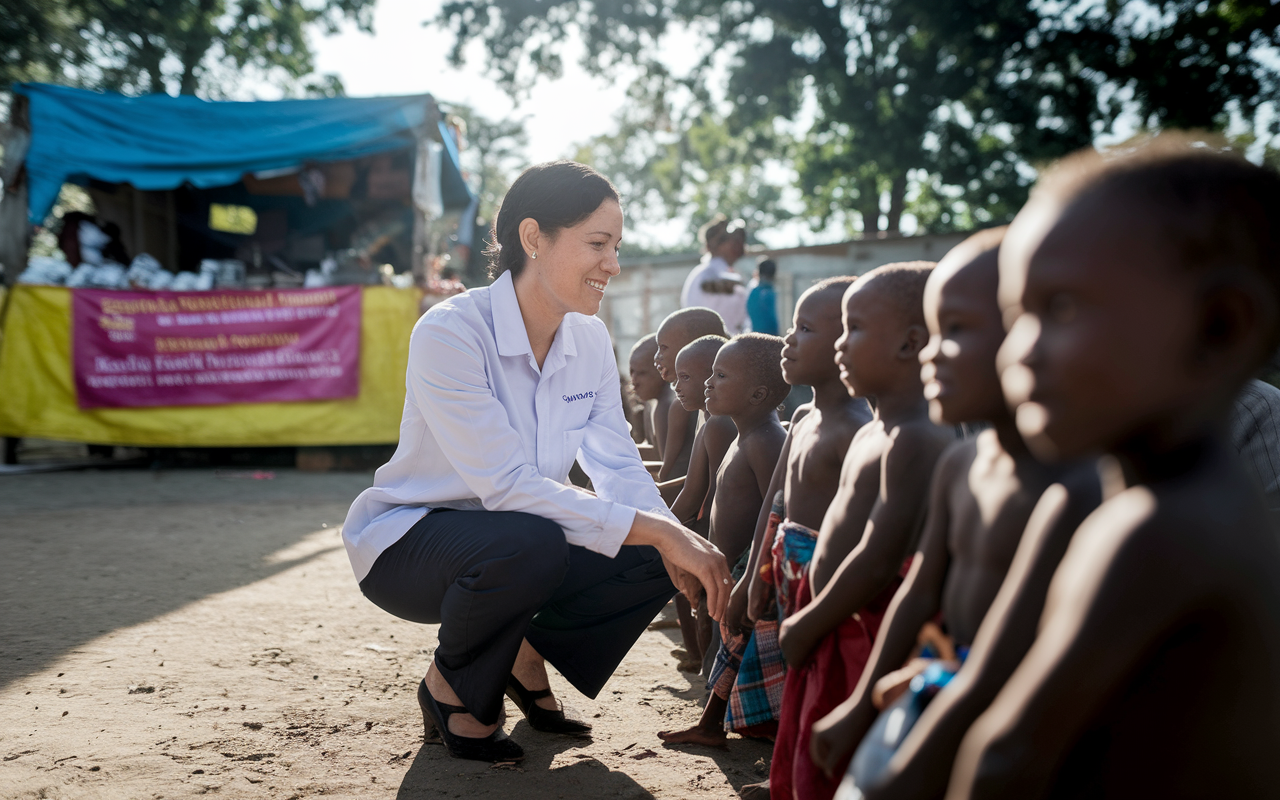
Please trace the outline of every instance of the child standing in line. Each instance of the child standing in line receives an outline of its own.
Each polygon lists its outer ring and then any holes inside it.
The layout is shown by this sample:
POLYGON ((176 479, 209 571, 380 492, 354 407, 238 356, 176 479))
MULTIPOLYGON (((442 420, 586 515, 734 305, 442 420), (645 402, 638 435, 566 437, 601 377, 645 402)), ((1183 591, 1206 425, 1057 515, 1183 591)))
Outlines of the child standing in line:
POLYGON ((852 395, 875 400, 875 417, 855 434, 843 464, 839 488, 823 521, 806 574, 801 578, 793 612, 780 626, 780 643, 788 665, 777 738, 770 773, 771 798, 831 800, 837 785, 810 761, 809 737, 812 724, 848 697, 860 677, 887 604, 892 597, 923 523, 930 477, 937 460, 954 435, 930 422, 917 357, 929 338, 923 315, 923 291, 933 263, 914 262, 882 266, 862 277, 847 290, 844 299, 844 332, 836 344, 841 378, 852 395))
POLYGON ((632 388, 638 398, 645 403, 644 422, 645 441, 654 446, 661 460, 668 424, 668 417, 671 404, 676 400, 671 386, 663 380, 654 363, 654 356, 657 350, 656 334, 649 334, 634 345, 630 353, 629 368, 632 388))
MULTIPOLYGON (((711 540, 729 548, 729 560, 737 562, 733 575, 740 580, 745 572, 749 539, 787 434, 777 419, 776 407, 791 389, 782 377, 780 358, 783 342, 777 337, 751 333, 738 335, 717 353, 712 373, 705 383, 706 406, 713 419, 722 415, 733 420, 738 433, 715 475, 715 492, 711 508, 711 540)), ((670 743, 724 744, 723 724, 727 697, 713 692, 704 710, 702 722, 689 731, 659 732, 659 737, 670 743), (719 741, 700 740, 696 734, 704 728, 719 741)))
POLYGON ((1260 492, 1223 436, 1233 398, 1280 344, 1280 175, 1183 136, 1165 135, 1109 160, 1092 151, 1070 158, 1046 176, 1010 228, 1000 254, 1000 301, 1010 331, 1000 353, 1006 399, 1014 406, 1019 430, 1036 456, 1049 461, 1105 453, 1099 464, 1105 502, 1078 527, 1054 575, 1034 643, 999 695, 965 736, 951 776, 948 798, 1121 797, 1274 797, 1280 773, 1275 757, 1280 740, 1280 547, 1260 492))
MULTIPOLYGON (((798 301, 782 353, 780 370, 789 386, 806 385, 813 387, 814 401, 797 409, 766 493, 769 502, 758 517, 745 579, 736 584, 721 635, 726 634, 723 657, 726 669, 712 689, 728 706, 723 718, 704 714, 702 723, 671 735, 667 741, 722 745, 725 741, 725 730, 763 735, 775 733, 782 691, 782 656, 777 644, 778 609, 772 598, 772 587, 761 580, 761 565, 771 565, 774 533, 776 529, 811 531, 810 545, 838 487, 841 465, 854 434, 873 417, 865 400, 849 396, 833 359, 835 342, 841 334, 842 297, 853 277, 836 277, 822 281, 806 291, 798 301), (771 515, 774 495, 782 496, 777 515, 771 515)), ((743 798, 768 798, 768 782, 743 787, 743 798)))
MULTIPOLYGON (((681 309, 667 316, 660 325, 655 335, 657 348, 654 358, 654 364, 663 380, 670 384, 676 383, 675 360, 679 351, 694 340, 703 336, 711 335, 727 338, 723 321, 717 313, 707 308, 693 307, 681 309)), ((697 423, 696 414, 687 410, 679 403, 672 403, 669 408, 666 439, 663 448, 663 464, 657 477, 659 483, 682 477, 687 474, 697 423)))
MULTIPOLYGON (((709 538, 710 526, 709 512, 715 491, 714 476, 737 433, 732 418, 708 415, 705 404, 705 382, 711 375, 716 354, 728 340, 719 336, 711 335, 698 338, 681 349, 675 360, 675 395, 683 409, 696 415, 697 426, 688 472, 671 507, 674 514, 692 530, 709 538)), ((677 612, 685 645, 685 653, 677 667, 682 671, 703 672, 707 651, 712 640, 712 621, 704 610, 695 618, 690 607, 687 612, 683 601, 677 600, 677 612)))
MULTIPOLYGON (((851 697, 814 725, 810 755, 833 778, 875 720, 876 709, 892 702, 929 663, 936 665, 926 677, 936 685, 969 668, 960 666, 1002 584, 1033 510, 1045 490, 1054 482, 1069 478, 1082 496, 1072 512, 1056 521, 1072 530, 1099 502, 1096 475, 1087 467, 1045 466, 1030 456, 1002 394, 995 356, 1005 335, 997 298, 999 246, 1004 228, 979 232, 949 252, 932 273, 925 288, 924 311, 932 339, 919 358, 931 419, 940 426, 987 421, 992 426, 974 438, 955 443, 942 455, 934 476, 926 525, 909 573, 883 619, 868 666, 851 697), (959 660, 941 665, 922 658, 898 670, 916 645, 920 630, 935 619, 943 629, 941 647, 959 660)), ((969 715, 967 722, 951 719, 935 734, 936 708, 947 708, 943 695, 961 683, 958 674, 924 710, 914 727, 896 726, 891 742, 865 741, 853 765, 859 771, 857 785, 867 798, 934 798, 943 792, 960 738, 978 712, 969 715), (953 737, 949 749, 944 745, 948 729, 953 737)))

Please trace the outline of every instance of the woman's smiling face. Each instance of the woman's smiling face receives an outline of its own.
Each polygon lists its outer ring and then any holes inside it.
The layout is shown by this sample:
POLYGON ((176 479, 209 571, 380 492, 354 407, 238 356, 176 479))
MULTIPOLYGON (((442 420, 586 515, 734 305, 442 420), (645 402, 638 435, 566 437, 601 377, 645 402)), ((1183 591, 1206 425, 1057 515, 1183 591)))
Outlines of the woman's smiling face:
POLYGON ((619 202, 607 198, 591 215, 576 225, 556 231, 551 236, 542 231, 535 235, 536 245, 527 249, 527 256, 536 252, 537 258, 529 258, 519 280, 530 282, 537 286, 539 294, 560 313, 574 312, 590 315, 597 314, 610 279, 620 273, 618 257, 623 225, 623 214, 619 202))

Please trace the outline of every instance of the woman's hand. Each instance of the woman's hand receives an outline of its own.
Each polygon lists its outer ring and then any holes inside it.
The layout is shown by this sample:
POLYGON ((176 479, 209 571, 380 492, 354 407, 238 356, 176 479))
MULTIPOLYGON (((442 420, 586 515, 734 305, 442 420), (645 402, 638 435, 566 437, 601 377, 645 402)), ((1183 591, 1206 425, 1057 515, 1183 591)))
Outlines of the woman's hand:
POLYGON ((726 559, 715 546, 705 539, 665 517, 638 510, 631 530, 624 543, 631 545, 651 545, 659 551, 673 581, 692 603, 697 603, 699 590, 706 592, 707 608, 712 618, 718 621, 723 619, 731 587, 730 572, 726 559))
POLYGON ((702 591, 702 585, 694 575, 675 566, 663 554, 662 558, 664 566, 679 592, 685 595, 693 607, 698 607, 698 598, 702 591))

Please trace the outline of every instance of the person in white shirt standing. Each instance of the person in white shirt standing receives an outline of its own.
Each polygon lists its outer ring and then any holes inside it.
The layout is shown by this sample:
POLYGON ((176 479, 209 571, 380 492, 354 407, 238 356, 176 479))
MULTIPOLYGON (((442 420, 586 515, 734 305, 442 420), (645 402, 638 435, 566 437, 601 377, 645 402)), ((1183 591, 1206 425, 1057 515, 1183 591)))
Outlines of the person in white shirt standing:
POLYGON ((706 307, 720 313, 730 337, 748 329, 747 292, 742 276, 734 270, 733 264, 745 254, 746 235, 745 224, 741 219, 729 221, 720 214, 701 229, 700 233, 707 251, 699 265, 693 269, 687 277, 681 293, 681 308, 706 307))
POLYGON ((713 616, 720 619, 731 587, 726 559, 710 543, 678 524, 664 504, 627 430, 612 343, 604 324, 594 317, 611 278, 617 274, 623 216, 616 190, 605 177, 580 163, 558 162, 533 166, 513 183, 494 222, 491 262, 494 284, 448 298, 424 314, 411 333, 406 397, 397 451, 353 504, 343 527, 343 539, 362 593, 386 611, 410 621, 440 625, 438 648, 418 691, 427 741, 442 740, 452 756, 491 761, 518 761, 524 753, 500 728, 504 692, 511 696, 535 730, 583 735, 591 726, 565 717, 549 688, 544 657, 580 692, 594 698, 651 620, 678 588, 693 598, 705 590, 713 616), (576 458, 591 479, 595 494, 570 486, 567 475, 576 458))

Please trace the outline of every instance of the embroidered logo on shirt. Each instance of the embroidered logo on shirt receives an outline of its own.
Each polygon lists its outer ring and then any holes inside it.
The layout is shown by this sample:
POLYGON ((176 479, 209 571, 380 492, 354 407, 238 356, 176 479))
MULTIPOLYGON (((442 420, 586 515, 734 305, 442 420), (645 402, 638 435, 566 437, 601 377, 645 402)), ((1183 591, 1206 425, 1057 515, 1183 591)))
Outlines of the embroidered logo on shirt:
POLYGON ((571 395, 566 395, 562 396, 562 400, 567 403, 571 403, 580 400, 594 398, 594 391, 588 391, 588 392, 571 395))

